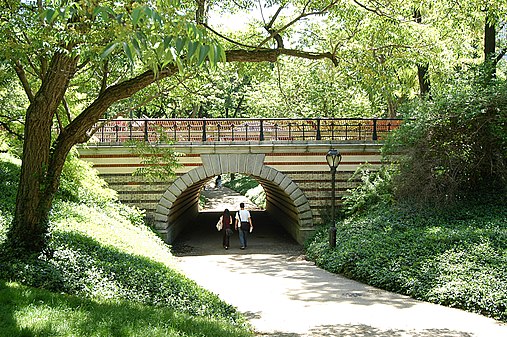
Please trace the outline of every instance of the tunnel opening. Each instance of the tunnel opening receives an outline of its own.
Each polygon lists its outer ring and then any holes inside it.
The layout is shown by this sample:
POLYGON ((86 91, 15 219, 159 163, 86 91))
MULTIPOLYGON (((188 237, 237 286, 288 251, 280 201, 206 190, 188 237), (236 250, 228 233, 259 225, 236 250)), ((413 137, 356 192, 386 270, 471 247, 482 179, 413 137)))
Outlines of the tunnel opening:
MULTIPOLYGON (((218 175, 207 181, 201 189, 199 201, 199 212, 194 222, 188 224, 176 238, 173 243, 173 253, 180 256, 191 255, 202 255, 212 252, 216 254, 222 248, 223 231, 216 230, 216 224, 225 209, 229 210, 234 222, 240 203, 244 203, 246 208, 251 214, 254 230, 248 235, 250 244, 249 251, 259 253, 273 250, 273 246, 279 249, 283 247, 293 250, 301 247, 277 220, 272 217, 265 207, 266 192, 260 183, 253 177, 241 174, 230 173, 225 175, 218 175)), ((239 233, 235 230, 230 239, 232 251, 239 249, 239 233)))
MULTIPOLYGON (((223 210, 216 212, 200 212, 199 207, 200 194, 204 187, 219 175, 225 175, 230 173, 247 175, 256 180, 264 189, 266 197, 266 205, 264 213, 255 214, 259 219, 269 217, 268 223, 283 228, 293 240, 301 244, 307 236, 313 229, 313 220, 311 208, 306 197, 299 187, 286 175, 264 164, 264 154, 233 154, 225 155, 211 154, 209 155, 201 155, 202 165, 186 173, 175 180, 161 198, 155 212, 155 227, 167 243, 173 244, 179 236, 190 231, 192 233, 209 230, 213 230, 219 215, 223 210)), ((258 228, 258 234, 263 233, 262 226, 258 228)), ((230 210, 235 211, 240 208, 236 206, 230 210)), ((260 220, 258 225, 264 223, 260 220)))

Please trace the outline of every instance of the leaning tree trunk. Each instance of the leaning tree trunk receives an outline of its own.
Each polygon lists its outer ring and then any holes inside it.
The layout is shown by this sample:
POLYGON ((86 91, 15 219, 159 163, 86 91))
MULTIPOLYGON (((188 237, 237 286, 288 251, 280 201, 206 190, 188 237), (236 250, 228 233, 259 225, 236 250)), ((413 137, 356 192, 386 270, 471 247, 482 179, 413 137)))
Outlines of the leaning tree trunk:
POLYGON ((90 136, 89 131, 111 105, 120 100, 131 96, 136 92, 161 79, 177 73, 177 67, 170 66, 159 72, 158 77, 151 71, 147 71, 131 79, 112 86, 103 91, 90 105, 62 130, 52 145, 51 140, 51 129, 53 118, 76 68, 76 61, 65 57, 56 55, 47 76, 33 102, 28 108, 25 129, 25 138, 20 181, 17 198, 15 216, 8 234, 8 241, 12 249, 18 250, 22 253, 41 253, 46 246, 48 234, 48 218, 54 197, 58 190, 60 182, 60 178, 66 158, 73 146, 87 141, 90 136))
POLYGON ((47 172, 49 165, 51 142, 51 130, 53 118, 62 100, 69 83, 76 69, 76 60, 68 57, 62 53, 56 53, 53 58, 47 72, 44 77, 39 90, 27 110, 25 125, 21 172, 17 196, 15 213, 12 225, 8 234, 9 242, 13 248, 26 252, 36 253, 41 251, 45 245, 47 230, 47 220, 49 209, 43 206, 47 204, 47 197, 52 200, 52 196, 46 194, 47 184, 47 172))

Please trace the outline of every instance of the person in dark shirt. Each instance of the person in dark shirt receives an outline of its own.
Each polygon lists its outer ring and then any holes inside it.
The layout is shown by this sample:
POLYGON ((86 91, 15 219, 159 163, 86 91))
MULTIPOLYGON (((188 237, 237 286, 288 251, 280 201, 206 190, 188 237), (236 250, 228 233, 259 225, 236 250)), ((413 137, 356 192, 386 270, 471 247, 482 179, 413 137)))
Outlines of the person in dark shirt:
POLYGON ((229 248, 230 244, 230 238, 233 233, 233 220, 229 210, 227 209, 226 208, 220 218, 220 220, 222 224, 223 234, 223 246, 226 250, 229 248))

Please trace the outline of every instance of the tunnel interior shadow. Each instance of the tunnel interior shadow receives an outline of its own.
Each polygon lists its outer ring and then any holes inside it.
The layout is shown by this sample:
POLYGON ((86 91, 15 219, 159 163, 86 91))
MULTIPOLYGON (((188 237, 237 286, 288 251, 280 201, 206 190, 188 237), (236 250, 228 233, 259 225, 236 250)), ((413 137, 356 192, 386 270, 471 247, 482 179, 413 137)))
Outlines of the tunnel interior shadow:
MULTIPOLYGON (((230 250, 225 250, 222 246, 223 231, 217 231, 216 224, 222 213, 214 211, 205 211, 199 213, 197 217, 192 222, 188 223, 186 227, 181 234, 177 237, 172 246, 173 254, 177 256, 190 256, 213 255, 233 254, 245 252, 249 254, 294 254, 298 255, 303 253, 303 247, 295 241, 285 229, 273 219, 269 215, 266 211, 250 211, 254 227, 253 232, 248 234, 248 248, 244 251, 239 250, 239 237, 238 231, 234 231, 230 239, 230 250)), ((232 212, 233 218, 236 212, 232 212)))

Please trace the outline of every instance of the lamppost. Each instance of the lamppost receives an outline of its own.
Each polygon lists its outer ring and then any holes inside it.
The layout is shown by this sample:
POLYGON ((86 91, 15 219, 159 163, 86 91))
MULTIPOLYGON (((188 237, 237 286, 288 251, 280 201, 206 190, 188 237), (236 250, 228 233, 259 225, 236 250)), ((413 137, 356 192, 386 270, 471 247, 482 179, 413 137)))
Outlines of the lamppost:
POLYGON ((326 160, 330 168, 332 177, 332 224, 329 230, 329 246, 332 248, 336 247, 336 234, 335 211, 335 179, 337 168, 341 161, 342 157, 339 151, 335 149, 330 149, 326 156, 326 160))

